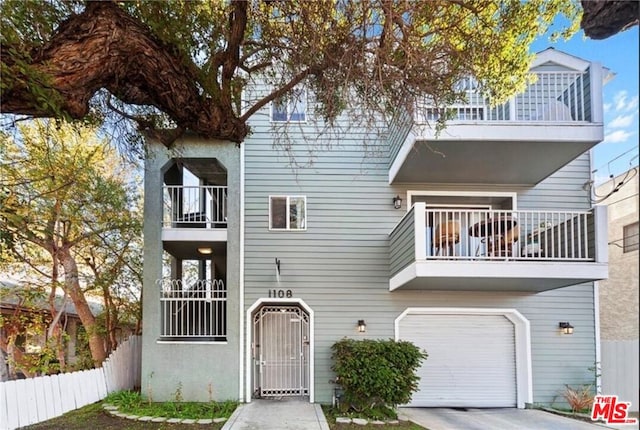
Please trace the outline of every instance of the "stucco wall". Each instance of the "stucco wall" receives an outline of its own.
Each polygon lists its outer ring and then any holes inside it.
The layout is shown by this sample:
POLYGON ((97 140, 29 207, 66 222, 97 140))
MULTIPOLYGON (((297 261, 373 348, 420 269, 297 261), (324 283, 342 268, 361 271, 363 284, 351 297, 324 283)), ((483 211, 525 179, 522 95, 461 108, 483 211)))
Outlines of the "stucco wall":
POLYGON ((186 401, 201 401, 239 399, 239 318, 240 286, 240 150, 232 143, 188 138, 175 144, 173 150, 168 150, 162 145, 152 141, 147 144, 147 157, 145 171, 143 318, 142 381, 142 393, 156 401, 175 400, 178 394, 186 401), (162 278, 162 242, 161 238, 163 169, 174 158, 216 158, 226 167, 228 192, 227 259, 227 341, 218 343, 186 342, 160 343, 160 296, 156 280, 162 278))

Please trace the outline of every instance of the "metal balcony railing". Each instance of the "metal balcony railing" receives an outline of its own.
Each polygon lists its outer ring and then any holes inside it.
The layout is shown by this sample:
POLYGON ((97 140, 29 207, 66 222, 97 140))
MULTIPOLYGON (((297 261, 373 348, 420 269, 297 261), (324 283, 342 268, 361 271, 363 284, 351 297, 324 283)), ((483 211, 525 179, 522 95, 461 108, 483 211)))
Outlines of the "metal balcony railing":
POLYGON ((517 95, 506 103, 492 107, 490 99, 481 95, 477 82, 472 78, 466 78, 460 81, 457 89, 463 94, 465 101, 441 109, 428 100, 418 103, 414 120, 418 123, 431 123, 443 117, 450 121, 469 122, 506 121, 554 123, 559 122, 591 122, 590 94, 589 90, 590 86, 588 70, 584 72, 539 72, 533 73, 533 82, 527 86, 525 91, 517 95))
POLYGON ((190 283, 186 283, 181 280, 173 279, 161 279, 157 281, 160 292, 161 324, 160 337, 165 340, 208 340, 217 341, 226 340, 227 290, 222 280, 200 280, 190 283))
POLYGON ((227 228, 227 186, 163 186, 164 194, 163 226, 170 228, 227 228))

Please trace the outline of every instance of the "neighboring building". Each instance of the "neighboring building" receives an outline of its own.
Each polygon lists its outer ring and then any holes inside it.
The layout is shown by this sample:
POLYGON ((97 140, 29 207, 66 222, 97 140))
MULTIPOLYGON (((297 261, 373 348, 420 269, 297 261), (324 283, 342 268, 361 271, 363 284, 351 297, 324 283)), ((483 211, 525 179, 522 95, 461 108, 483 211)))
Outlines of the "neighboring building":
MULTIPOLYGON (((0 314, 2 322, 0 326, 0 375, 0 381, 24 376, 21 369, 15 368, 12 364, 9 351, 5 350, 4 346, 10 333, 11 325, 18 324, 18 329, 23 332, 18 336, 17 345, 27 358, 31 355, 37 355, 41 353, 46 344, 48 325, 51 321, 51 314, 47 303, 44 299, 26 302, 30 305, 25 305, 21 295, 20 284, 9 280, 0 280, 0 314)), ((56 297, 56 310, 63 313, 60 321, 66 336, 65 358, 68 364, 74 364, 77 360, 77 347, 78 330, 81 325, 80 319, 70 301, 63 304, 62 297, 56 297)))
POLYGON ((638 230, 640 213, 639 208, 639 184, 638 165, 623 174, 610 180, 596 188, 595 197, 599 204, 607 206, 609 223, 609 252, 610 270, 609 279, 599 282, 601 355, 602 389, 603 394, 616 394, 622 400, 632 402, 631 410, 639 411, 639 366, 639 298, 640 294, 638 265, 639 257, 639 235, 638 230))
POLYGON ((597 299, 593 282, 607 277, 607 208, 592 207, 587 186, 590 180, 590 149, 603 139, 602 85, 609 75, 602 66, 550 49, 540 52, 531 69, 539 79, 504 106, 492 108, 468 85, 469 104, 455 106, 455 117, 437 139, 425 122, 437 119, 437 111, 423 105, 414 118, 396 118, 385 136, 353 129, 326 151, 317 153, 310 167, 293 170, 288 155, 274 150, 274 127, 290 125, 291 150, 299 164, 308 161, 304 136, 313 136, 314 122, 302 97, 265 108, 251 119, 252 133, 239 149, 235 143, 186 137, 169 150, 157 142, 149 141, 145 173, 145 193, 142 391, 157 400, 172 399, 178 389, 185 400, 236 399, 247 401, 257 397, 308 396, 311 402, 330 403, 333 395, 331 345, 344 337, 410 339, 430 354, 419 371, 422 378, 412 406, 515 407, 561 401, 564 386, 593 382, 592 367, 597 360, 597 299), (569 323, 574 334, 565 334, 559 323, 569 323))

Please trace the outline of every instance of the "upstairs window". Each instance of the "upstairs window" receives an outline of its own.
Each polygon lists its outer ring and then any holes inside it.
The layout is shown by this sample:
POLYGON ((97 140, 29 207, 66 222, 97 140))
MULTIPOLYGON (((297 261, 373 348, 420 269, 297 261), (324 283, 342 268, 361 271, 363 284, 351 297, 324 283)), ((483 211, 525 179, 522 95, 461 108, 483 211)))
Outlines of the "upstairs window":
POLYGON ((306 196, 269 196, 269 229, 279 231, 301 231, 306 230, 306 196))
POLYGON ((276 100, 272 104, 271 120, 274 122, 302 122, 306 121, 307 95, 306 91, 303 89, 294 89, 286 96, 276 100))
POLYGON ((639 221, 634 223, 630 224, 623 227, 623 252, 625 253, 639 250, 639 221))

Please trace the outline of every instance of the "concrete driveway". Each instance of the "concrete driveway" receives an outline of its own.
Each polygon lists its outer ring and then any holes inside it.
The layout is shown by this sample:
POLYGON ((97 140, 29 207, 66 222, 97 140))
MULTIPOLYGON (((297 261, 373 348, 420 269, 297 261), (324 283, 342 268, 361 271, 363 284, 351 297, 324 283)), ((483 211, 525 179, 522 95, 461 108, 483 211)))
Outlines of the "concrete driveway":
MULTIPOLYGON (((418 424, 431 430, 603 430, 607 428, 615 428, 564 417, 539 410, 527 409, 471 409, 459 408, 455 409, 449 408, 399 408, 400 414, 418 424)), ((639 428, 635 426, 624 426, 630 430, 639 428)))

